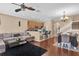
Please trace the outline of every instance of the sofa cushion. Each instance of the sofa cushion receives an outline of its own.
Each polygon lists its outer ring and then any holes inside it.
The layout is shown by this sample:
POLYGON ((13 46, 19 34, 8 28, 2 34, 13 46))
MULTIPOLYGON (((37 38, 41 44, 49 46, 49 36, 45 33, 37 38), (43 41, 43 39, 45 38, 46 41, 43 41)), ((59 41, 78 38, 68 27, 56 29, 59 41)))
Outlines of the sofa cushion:
POLYGON ((3 39, 3 34, 0 34, 0 39, 3 39))
POLYGON ((17 33, 13 35, 15 36, 14 37, 22 36, 18 33, 17 33))
POLYGON ((7 38, 12 37, 12 33, 4 33, 3 36, 3 38, 7 38))

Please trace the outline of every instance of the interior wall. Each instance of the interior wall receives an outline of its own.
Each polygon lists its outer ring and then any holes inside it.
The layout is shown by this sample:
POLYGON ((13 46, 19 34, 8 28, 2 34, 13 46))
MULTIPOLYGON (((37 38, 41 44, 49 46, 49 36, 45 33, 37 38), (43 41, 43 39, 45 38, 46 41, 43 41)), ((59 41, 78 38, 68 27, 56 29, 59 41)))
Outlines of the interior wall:
POLYGON ((79 15, 74 15, 76 16, 71 16, 69 20, 65 22, 59 22, 60 26, 60 30, 62 33, 66 33, 70 32, 74 33, 78 33, 78 34, 77 40, 79 41, 79 29, 75 30, 76 29, 72 29, 72 22, 75 21, 79 21, 79 15))
POLYGON ((23 31, 27 29, 27 21, 24 19, 12 16, 1 14, 0 15, 0 33, 10 33, 19 32, 23 31), (19 22, 20 20, 20 24, 21 26, 19 28, 19 22))

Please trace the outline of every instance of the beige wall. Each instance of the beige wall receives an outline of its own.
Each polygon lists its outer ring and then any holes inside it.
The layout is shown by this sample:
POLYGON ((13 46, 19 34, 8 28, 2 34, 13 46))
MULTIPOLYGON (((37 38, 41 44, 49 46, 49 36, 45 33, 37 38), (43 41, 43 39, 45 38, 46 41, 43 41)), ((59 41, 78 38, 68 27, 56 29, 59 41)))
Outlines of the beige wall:
POLYGON ((0 33, 7 33, 18 32, 23 31, 27 29, 27 21, 21 18, 16 17, 2 14, 0 14, 0 33), (20 28, 18 22, 21 21, 21 26, 20 28))

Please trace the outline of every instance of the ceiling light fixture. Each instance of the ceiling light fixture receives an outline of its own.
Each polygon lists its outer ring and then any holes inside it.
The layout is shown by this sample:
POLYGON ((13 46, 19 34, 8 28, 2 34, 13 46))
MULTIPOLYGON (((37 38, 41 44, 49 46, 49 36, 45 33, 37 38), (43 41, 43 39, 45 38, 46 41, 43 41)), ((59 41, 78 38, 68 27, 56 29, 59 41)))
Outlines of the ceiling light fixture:
POLYGON ((65 21, 69 19, 68 15, 67 17, 64 10, 63 15, 61 18, 61 20, 65 21))

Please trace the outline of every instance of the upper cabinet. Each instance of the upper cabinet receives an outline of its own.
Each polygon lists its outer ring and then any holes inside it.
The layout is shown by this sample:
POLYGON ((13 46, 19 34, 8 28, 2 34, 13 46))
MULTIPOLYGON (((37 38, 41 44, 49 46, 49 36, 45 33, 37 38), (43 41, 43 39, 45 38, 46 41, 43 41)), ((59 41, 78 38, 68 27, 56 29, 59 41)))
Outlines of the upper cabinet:
POLYGON ((28 20, 28 28, 29 30, 40 29, 42 26, 43 28, 43 22, 31 20, 28 20))

